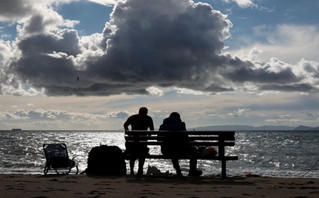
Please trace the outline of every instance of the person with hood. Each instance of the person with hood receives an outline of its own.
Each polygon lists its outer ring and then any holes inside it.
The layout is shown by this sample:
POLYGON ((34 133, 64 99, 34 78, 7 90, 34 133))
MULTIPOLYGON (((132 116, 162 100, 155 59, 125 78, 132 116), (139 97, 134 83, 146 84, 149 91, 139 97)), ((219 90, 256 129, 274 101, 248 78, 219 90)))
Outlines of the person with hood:
POLYGON ((181 156, 186 155, 191 155, 190 161, 190 165, 189 176, 200 176, 203 172, 197 169, 197 159, 199 155, 197 151, 196 147, 192 147, 189 142, 189 138, 187 134, 183 133, 183 131, 186 131, 186 125, 184 121, 183 123, 178 112, 172 112, 168 118, 164 119, 162 124, 159 129, 161 131, 169 131, 173 133, 168 133, 164 135, 164 139, 163 143, 161 147, 161 151, 164 156, 171 158, 172 163, 177 175, 182 176, 181 169, 178 161, 181 156))

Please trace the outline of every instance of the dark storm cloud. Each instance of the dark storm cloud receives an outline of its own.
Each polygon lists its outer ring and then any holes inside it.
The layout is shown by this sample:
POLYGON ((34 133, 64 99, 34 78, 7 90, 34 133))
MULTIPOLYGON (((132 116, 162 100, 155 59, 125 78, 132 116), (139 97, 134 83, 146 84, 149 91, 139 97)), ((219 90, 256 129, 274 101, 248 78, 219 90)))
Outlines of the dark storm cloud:
POLYGON ((227 73, 224 74, 224 77, 230 79, 235 82, 245 82, 266 83, 284 83, 284 84, 288 83, 292 83, 301 80, 296 77, 296 76, 292 71, 290 68, 285 69, 279 72, 268 71, 262 68, 256 69, 241 67, 239 68, 234 70, 234 71, 227 73))
MULTIPOLYGON (((214 10, 210 5, 201 3, 195 4, 188 0, 164 0, 158 1, 128 0, 118 2, 111 16, 111 20, 107 22, 100 39, 95 39, 94 43, 86 42, 95 47, 89 48, 80 41, 76 32, 71 30, 50 32, 50 34, 39 34, 23 37, 18 42, 18 46, 21 51, 21 56, 11 67, 24 81, 37 88, 45 88, 47 95, 109 95, 125 93, 130 94, 147 94, 146 89, 151 86, 166 87, 178 87, 206 91, 224 91, 235 90, 246 82, 252 83, 261 89, 266 89, 294 91, 300 91, 299 84, 300 78, 289 68, 273 71, 266 67, 257 67, 251 62, 242 60, 236 57, 221 54, 224 47, 224 40, 230 36, 229 31, 232 25, 230 21, 218 11, 214 10)), ((36 21, 40 21, 43 19, 39 16, 30 19, 24 27, 25 34, 36 32, 44 32, 45 27, 38 27, 34 25, 36 21)), ((42 26, 51 25, 47 23, 42 26)))
POLYGON ((15 63, 13 63, 12 69, 25 81, 38 88, 45 87, 49 92, 51 88, 61 88, 61 89, 75 86, 75 81, 77 77, 78 70, 74 67, 74 63, 72 57, 80 53, 80 49, 76 32, 65 30, 56 35, 40 35, 28 37, 22 40, 17 44, 22 53, 21 58, 15 63), (58 54, 59 52, 63 52, 62 54, 58 54))
POLYGON ((276 84, 270 84, 264 85, 260 88, 263 90, 271 90, 286 91, 284 92, 291 91, 308 92, 318 91, 312 85, 304 83, 299 83, 301 84, 290 84, 286 85, 276 84))
POLYGON ((79 42, 79 39, 77 35, 77 32, 73 30, 65 30, 53 35, 46 35, 42 34, 25 38, 18 43, 19 48, 23 54, 23 58, 25 56, 30 56, 40 54, 51 53, 55 51, 56 52, 61 52, 66 53, 66 54, 75 56, 81 53, 79 42))
POLYGON ((35 2, 24 0, 1 0, 0 3, 0 20, 15 20, 32 13, 32 12, 34 9, 32 5, 32 3, 36 3, 35 2))
POLYGON ((127 1, 124 3, 119 3, 113 12, 111 21, 107 25, 104 31, 108 50, 107 55, 93 66, 89 67, 94 69, 103 67, 103 74, 111 73, 113 75, 107 76, 115 81, 119 80, 134 83, 143 83, 147 86, 155 85, 160 86, 181 86, 191 88, 200 88, 207 79, 206 70, 210 68, 212 58, 217 58, 224 46, 223 41, 228 35, 228 30, 231 25, 220 12, 214 11, 208 4, 199 4, 193 5, 186 1, 158 1, 150 3, 143 1, 127 1))

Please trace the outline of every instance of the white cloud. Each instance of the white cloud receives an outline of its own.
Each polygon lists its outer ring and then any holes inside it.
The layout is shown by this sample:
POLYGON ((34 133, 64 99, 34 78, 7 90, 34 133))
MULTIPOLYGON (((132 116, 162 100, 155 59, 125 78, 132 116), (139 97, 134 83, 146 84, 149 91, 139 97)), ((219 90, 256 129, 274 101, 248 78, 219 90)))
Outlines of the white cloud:
MULTIPOLYGON (((24 129, 46 129, 50 128, 55 129, 108 129, 116 129, 120 128, 121 124, 128 116, 128 114, 124 112, 111 113, 107 114, 78 113, 58 110, 51 110, 37 109, 35 110, 17 110, 11 113, 3 111, 0 111, 0 123, 2 127, 5 125, 12 128, 16 127, 20 127, 24 129)), ((15 109, 18 107, 14 107, 15 109)))
MULTIPOLYGON (((246 46, 236 50, 230 52, 241 57, 246 57, 250 53, 251 49, 257 49, 263 51, 259 55, 262 61, 267 61, 273 57, 276 57, 288 63, 294 63, 298 62, 302 58, 314 61, 319 62, 319 57, 317 53, 319 50, 319 30, 318 26, 312 25, 290 25, 284 24, 273 28, 263 25, 254 28, 254 35, 255 35, 268 41, 268 43, 262 43, 251 40, 247 41, 246 46)), ((244 38, 240 40, 246 40, 244 38)))
POLYGON ((112 112, 108 113, 108 116, 112 118, 116 118, 123 119, 123 120, 128 118, 132 113, 125 111, 119 111, 117 112, 112 112))
POLYGON ((2 67, 2 69, 10 65, 11 61, 11 60, 14 56, 12 44, 10 41, 6 41, 0 40, 0 61, 1 59, 0 66, 0 70, 2 67))
POLYGON ((4 21, 13 23, 17 22, 19 24, 17 28, 19 33, 21 37, 31 34, 35 34, 48 33, 53 30, 57 27, 73 27, 80 22, 78 21, 64 20, 62 16, 55 11, 53 5, 58 5, 64 3, 69 3, 77 0, 57 0, 59 1, 47 0, 40 1, 34 0, 12 0, 8 1, 0 1, 0 21, 4 21))
POLYGON ((149 93, 150 95, 159 96, 163 96, 164 94, 163 90, 160 89, 156 87, 150 87, 146 89, 149 93))
POLYGON ((87 0, 91 2, 92 2, 106 6, 111 6, 116 4, 117 0, 87 0))
POLYGON ((75 26, 75 25, 79 23, 79 21, 66 20, 59 14, 55 11, 51 9, 47 8, 41 8, 41 11, 33 12, 32 15, 25 17, 19 21, 24 25, 18 25, 17 29, 20 37, 25 38, 23 37, 42 34, 49 34, 53 31, 55 31, 59 27, 64 27, 71 28, 75 26))
POLYGON ((238 4, 239 7, 244 8, 253 7, 257 7, 257 5, 252 1, 254 0, 223 0, 227 3, 234 2, 238 4))
POLYGON ((6 84, 2 84, 0 87, 1 89, 1 93, 4 95, 23 96, 39 96, 44 95, 44 91, 43 89, 39 89, 39 90, 32 87, 26 88, 27 87, 22 87, 22 83, 21 82, 17 82, 18 84, 17 86, 13 86, 10 81, 6 84))
POLYGON ((238 50, 231 51, 231 53, 247 60, 253 61, 257 67, 266 69, 271 72, 278 72, 285 69, 292 71, 300 83, 299 86, 294 85, 288 86, 273 85, 269 84, 263 87, 263 89, 276 91, 277 90, 281 91, 286 90, 293 90, 302 92, 315 91, 319 89, 318 70, 319 70, 318 66, 319 58, 317 54, 319 50, 319 30, 317 26, 307 26, 285 25, 278 25, 275 30, 265 26, 261 26, 255 29, 255 34, 268 39, 269 43, 254 43, 238 50))
POLYGON ((266 119, 265 122, 267 123, 274 124, 278 124, 292 126, 297 126, 299 122, 300 123, 304 122, 304 120, 296 119, 283 119, 279 118, 277 119, 266 119))
POLYGON ((193 90, 184 88, 180 88, 176 87, 177 88, 173 88, 177 91, 177 93, 181 94, 185 94, 198 95, 206 95, 207 93, 200 91, 193 90))
POLYGON ((228 114, 228 115, 236 117, 240 117, 245 115, 246 113, 250 111, 250 109, 248 108, 238 108, 235 112, 229 113, 228 114))

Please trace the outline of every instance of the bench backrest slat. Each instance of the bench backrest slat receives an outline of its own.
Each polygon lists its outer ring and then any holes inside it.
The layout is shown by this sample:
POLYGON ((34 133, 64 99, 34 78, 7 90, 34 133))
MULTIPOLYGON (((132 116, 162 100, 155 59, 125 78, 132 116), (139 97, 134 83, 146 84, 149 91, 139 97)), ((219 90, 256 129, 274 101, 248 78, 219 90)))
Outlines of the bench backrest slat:
POLYGON ((235 144, 235 132, 233 131, 183 131, 179 132, 159 131, 126 131, 125 133, 125 137, 126 143, 139 143, 149 145, 161 145, 165 139, 165 135, 171 135, 183 133, 188 135, 191 144, 197 146, 234 146, 235 144))
MULTIPOLYGON (((163 136, 138 136, 138 138, 133 136, 129 136, 131 137, 125 137, 126 141, 134 141, 136 139, 140 140, 138 141, 149 140, 153 140, 162 141, 166 138, 163 136)), ((192 141, 194 140, 199 141, 217 141, 221 138, 218 137, 206 136, 199 136, 193 137, 195 136, 189 136, 189 140, 192 141)), ((232 138, 223 139, 226 141, 235 141, 235 137, 230 137, 232 138)))
MULTIPOLYGON (((226 146, 235 146, 235 143, 233 142, 226 142, 223 144, 222 144, 218 142, 190 142, 190 145, 197 146, 221 146, 219 145, 226 146)), ((153 142, 145 141, 142 141, 138 142, 139 144, 146 145, 162 145, 163 142, 153 142)), ((128 144, 132 143, 133 144, 137 143, 132 141, 127 142, 129 141, 125 142, 128 144)))

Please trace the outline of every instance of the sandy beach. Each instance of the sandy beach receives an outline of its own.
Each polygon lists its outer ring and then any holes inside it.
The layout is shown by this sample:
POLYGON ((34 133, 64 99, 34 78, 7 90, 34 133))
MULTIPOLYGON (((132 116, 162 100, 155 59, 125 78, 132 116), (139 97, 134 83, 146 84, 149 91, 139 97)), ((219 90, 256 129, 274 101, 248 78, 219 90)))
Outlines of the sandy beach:
POLYGON ((142 198, 155 197, 181 197, 185 198, 208 197, 228 198, 243 197, 277 197, 298 198, 319 197, 319 179, 295 178, 275 178, 253 177, 234 177, 223 179, 216 177, 174 177, 176 176, 162 177, 147 176, 137 177, 133 176, 117 177, 102 177, 82 175, 0 175, 0 198, 20 198, 24 197, 29 198, 55 198, 59 197, 86 198, 113 197, 138 197, 142 198))

